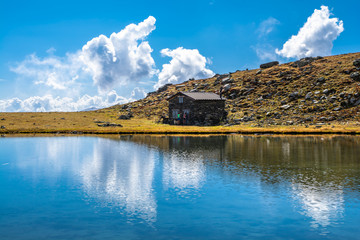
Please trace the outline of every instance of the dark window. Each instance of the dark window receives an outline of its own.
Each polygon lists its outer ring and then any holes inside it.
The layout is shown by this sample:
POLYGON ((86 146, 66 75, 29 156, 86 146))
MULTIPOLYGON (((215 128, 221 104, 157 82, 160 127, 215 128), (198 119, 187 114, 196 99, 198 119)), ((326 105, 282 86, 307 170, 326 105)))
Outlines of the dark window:
POLYGON ((179 101, 179 103, 183 103, 183 97, 178 97, 179 101))

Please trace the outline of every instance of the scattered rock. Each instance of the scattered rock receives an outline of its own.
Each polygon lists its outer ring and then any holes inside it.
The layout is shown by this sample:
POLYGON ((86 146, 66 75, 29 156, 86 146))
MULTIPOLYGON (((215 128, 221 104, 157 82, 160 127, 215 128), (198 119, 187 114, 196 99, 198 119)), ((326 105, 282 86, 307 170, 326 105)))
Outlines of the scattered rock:
POLYGON ((5 129, 7 127, 3 126, 0 126, 0 129, 5 129))
POLYGON ((273 61, 271 62, 265 63, 260 65, 260 68, 264 69, 272 67, 277 65, 280 63, 277 61, 273 61))
POLYGON ((1 118, 0 120, 5 120, 5 118, 1 118))

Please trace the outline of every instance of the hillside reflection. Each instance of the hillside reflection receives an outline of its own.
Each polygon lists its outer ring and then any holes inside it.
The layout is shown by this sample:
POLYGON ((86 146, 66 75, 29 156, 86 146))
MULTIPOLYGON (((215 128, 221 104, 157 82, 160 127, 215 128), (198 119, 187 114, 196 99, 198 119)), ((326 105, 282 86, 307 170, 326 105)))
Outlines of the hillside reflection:
POLYGON ((336 136, 314 137, 310 136, 300 137, 280 137, 264 136, 254 137, 234 135, 232 136, 203 137, 133 136, 119 137, 123 141, 129 141, 157 148, 162 151, 169 153, 170 157, 164 162, 164 166, 172 163, 172 158, 177 158, 176 162, 182 164, 175 164, 170 168, 164 168, 165 174, 172 174, 174 182, 166 181, 180 187, 198 179, 186 174, 187 171, 198 172, 199 166, 189 159, 200 159, 204 165, 201 169, 217 168, 222 170, 225 175, 229 175, 242 177, 247 176, 253 180, 259 181, 264 192, 269 192, 273 195, 283 195, 280 191, 288 189, 293 201, 294 208, 302 214, 312 219, 312 227, 325 227, 342 217, 344 209, 344 196, 346 192, 359 193, 360 187, 359 173, 360 167, 359 157, 360 153, 360 137, 336 136), (171 153, 175 151, 183 151, 183 158, 171 153))
POLYGON ((224 181, 231 178, 232 184, 243 184, 243 182, 256 182, 264 196, 287 197, 296 211, 311 219, 312 227, 325 227, 343 217, 345 199, 360 193, 360 180, 359 176, 360 166, 360 138, 348 136, 306 137, 246 136, 235 135, 227 136, 195 137, 171 136, 138 136, 116 136, 109 138, 51 138, 38 141, 36 147, 31 150, 39 157, 33 162, 25 158, 18 158, 17 166, 21 169, 30 169, 34 176, 47 176, 49 182, 56 184, 57 179, 66 176, 70 176, 79 183, 87 198, 103 207, 114 207, 123 210, 129 217, 140 218, 149 223, 157 221, 159 191, 174 191, 179 197, 196 196, 210 180, 217 179, 224 181))

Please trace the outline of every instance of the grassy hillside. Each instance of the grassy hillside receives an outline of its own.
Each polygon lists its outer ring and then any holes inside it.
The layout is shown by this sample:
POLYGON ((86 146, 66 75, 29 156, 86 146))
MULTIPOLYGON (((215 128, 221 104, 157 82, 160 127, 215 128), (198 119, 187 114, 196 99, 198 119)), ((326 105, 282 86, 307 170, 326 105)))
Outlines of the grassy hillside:
POLYGON ((264 69, 245 70, 223 75, 217 75, 208 79, 190 80, 181 84, 173 85, 150 94, 145 98, 128 104, 118 105, 97 111, 62 113, 0 113, 0 133, 27 133, 38 132, 71 133, 77 132, 92 133, 217 133, 241 132, 245 133, 256 132, 283 133, 322 132, 329 133, 333 132, 360 133, 360 65, 354 64, 355 59, 360 59, 360 52, 321 58, 311 58, 279 65, 264 69), (224 95, 227 99, 226 104, 228 118, 221 126, 207 127, 185 126, 171 126, 158 123, 160 116, 168 116, 168 105, 167 98, 178 91, 192 91, 219 92, 220 86, 224 88, 224 95), (121 115, 123 119, 132 116, 130 120, 118 119, 121 115))
MULTIPOLYGON (((326 123, 331 122, 344 123, 348 121, 359 121, 360 97, 360 79, 350 78, 360 69, 354 66, 353 61, 360 58, 360 53, 354 53, 321 58, 305 59, 268 68, 240 71, 230 73, 230 79, 221 84, 227 91, 223 94, 227 98, 226 107, 228 114, 228 123, 232 124, 247 123, 254 123, 258 126, 267 125, 284 125, 326 123)), ((164 91, 154 93, 144 99, 125 105, 114 106, 103 110, 108 111, 115 111, 121 114, 131 114, 137 117, 150 119, 163 115, 167 115, 167 103, 166 98, 179 91, 192 91, 219 92, 221 82, 226 76, 217 75, 208 79, 194 80, 170 86, 164 91)))

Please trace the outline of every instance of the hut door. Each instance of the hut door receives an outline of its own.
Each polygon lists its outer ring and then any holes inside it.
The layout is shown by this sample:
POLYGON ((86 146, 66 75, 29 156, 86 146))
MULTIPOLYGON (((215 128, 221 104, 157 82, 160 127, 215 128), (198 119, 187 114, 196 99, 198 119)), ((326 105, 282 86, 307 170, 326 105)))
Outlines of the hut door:
POLYGON ((183 111, 184 117, 183 115, 184 119, 184 124, 189 124, 190 122, 190 110, 188 109, 184 109, 183 111))
POLYGON ((173 119, 177 119, 178 117, 179 109, 173 109, 172 112, 172 117, 173 119))

